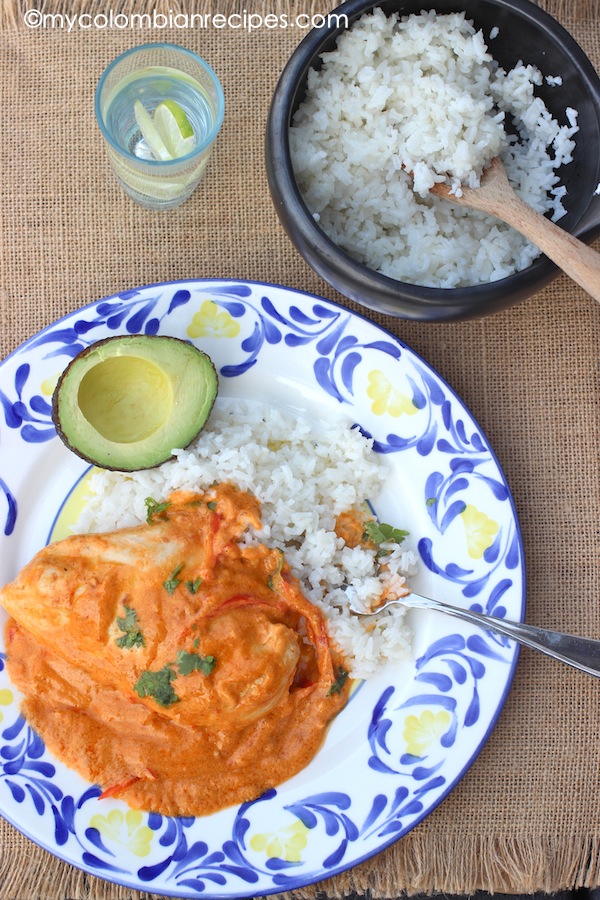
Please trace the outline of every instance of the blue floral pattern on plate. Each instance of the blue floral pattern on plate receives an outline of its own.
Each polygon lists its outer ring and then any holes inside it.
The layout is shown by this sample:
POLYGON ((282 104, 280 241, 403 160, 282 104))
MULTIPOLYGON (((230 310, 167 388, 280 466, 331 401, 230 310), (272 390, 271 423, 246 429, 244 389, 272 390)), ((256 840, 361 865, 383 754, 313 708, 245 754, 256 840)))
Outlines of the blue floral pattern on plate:
MULTIPOLYGON (((201 280, 149 286, 110 297, 79 310, 34 336, 4 361, 0 369, 0 519, 3 525, 0 582, 4 585, 49 537, 58 512, 86 467, 58 441, 51 419, 51 393, 62 369, 86 346, 113 333, 171 334, 194 342, 214 358, 224 396, 259 398, 320 420, 340 419, 368 434, 389 476, 385 492, 371 502, 382 518, 408 529, 420 562, 419 587, 478 610, 518 619, 524 616, 524 563, 520 532, 507 482, 481 429, 448 384, 406 345, 370 321, 328 301, 272 284, 201 280)), ((352 715, 339 714, 319 755, 301 774, 254 801, 203 819, 173 818, 131 810, 119 800, 99 800, 100 788, 87 784, 52 757, 19 713, 19 698, 0 655, 0 801, 5 817, 35 842, 86 871, 132 888, 181 897, 248 897, 299 888, 357 864, 404 835, 437 806, 467 770, 493 728, 510 686, 518 653, 509 641, 432 613, 413 613, 413 657, 362 684, 351 699, 352 715)))

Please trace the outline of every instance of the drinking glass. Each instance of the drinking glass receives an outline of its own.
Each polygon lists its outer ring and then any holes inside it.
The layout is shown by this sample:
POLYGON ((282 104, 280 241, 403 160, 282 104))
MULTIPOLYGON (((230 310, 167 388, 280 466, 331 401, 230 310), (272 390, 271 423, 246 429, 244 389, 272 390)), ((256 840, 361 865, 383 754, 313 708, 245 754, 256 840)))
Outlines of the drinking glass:
POLYGON ((213 69, 198 55, 179 46, 166 43, 152 43, 133 48, 116 58, 103 73, 96 90, 95 110, 98 123, 105 140, 109 158, 118 181, 133 200, 146 208, 164 210, 178 206, 190 197, 202 178, 223 120, 224 100, 222 87, 213 69), (155 158, 143 137, 135 115, 134 106, 137 99, 151 116, 160 103, 166 100, 174 101, 185 113, 194 131, 195 147, 183 157, 165 160, 155 158))

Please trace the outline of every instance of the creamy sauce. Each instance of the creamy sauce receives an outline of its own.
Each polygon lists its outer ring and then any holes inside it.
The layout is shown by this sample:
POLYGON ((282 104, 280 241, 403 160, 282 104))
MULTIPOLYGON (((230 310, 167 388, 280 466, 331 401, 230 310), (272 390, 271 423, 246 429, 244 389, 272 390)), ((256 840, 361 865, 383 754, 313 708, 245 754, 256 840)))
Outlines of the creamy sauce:
POLYGON ((356 510, 351 509, 343 512, 337 516, 336 521, 335 530, 338 536, 342 538, 348 547, 353 548, 362 545, 366 545, 365 534, 365 523, 369 517, 365 513, 361 514, 356 510))
POLYGON ((174 493, 165 509, 152 514, 150 524, 103 535, 73 536, 44 548, 0 594, 0 601, 12 616, 5 629, 10 678, 25 695, 22 712, 53 753, 87 779, 102 786, 105 796, 118 796, 134 807, 172 815, 202 815, 254 798, 303 769, 320 749, 328 724, 346 702, 349 687, 344 678, 344 662, 328 638, 323 615, 305 598, 279 550, 237 543, 247 527, 261 524, 257 500, 227 484, 204 494, 174 493))

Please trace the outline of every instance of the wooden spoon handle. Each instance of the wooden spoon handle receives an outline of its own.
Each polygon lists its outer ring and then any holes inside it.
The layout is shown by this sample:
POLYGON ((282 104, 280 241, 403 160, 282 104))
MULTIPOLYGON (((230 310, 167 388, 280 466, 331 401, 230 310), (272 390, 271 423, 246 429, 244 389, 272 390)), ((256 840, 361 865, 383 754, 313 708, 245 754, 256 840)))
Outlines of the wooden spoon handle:
POLYGON ((503 204, 502 218, 530 240, 558 266, 597 301, 600 302, 600 254, 530 207, 518 198, 512 197, 510 203, 503 204))

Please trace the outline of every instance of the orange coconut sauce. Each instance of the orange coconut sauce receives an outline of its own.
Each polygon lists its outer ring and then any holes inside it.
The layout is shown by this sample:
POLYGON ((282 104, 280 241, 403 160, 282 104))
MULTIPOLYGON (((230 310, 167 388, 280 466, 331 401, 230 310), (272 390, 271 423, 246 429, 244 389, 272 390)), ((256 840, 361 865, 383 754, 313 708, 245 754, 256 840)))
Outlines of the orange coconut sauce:
POLYGON ((374 517, 367 515, 366 511, 360 512, 354 509, 341 512, 336 518, 335 527, 336 534, 343 539, 346 545, 351 548, 366 544, 365 533, 365 523, 374 517))
POLYGON ((164 505, 150 508, 148 524, 105 534, 70 536, 43 549, 0 594, 0 601, 11 616, 5 628, 9 675, 25 696, 22 712, 56 757, 102 788, 105 796, 118 796, 133 806, 170 815, 202 815, 254 798, 303 769, 320 749, 328 724, 348 699, 343 660, 328 638, 324 617, 303 595, 280 552, 261 545, 245 546, 238 541, 249 526, 260 527, 260 506, 252 496, 224 483, 204 494, 175 492, 164 505))

